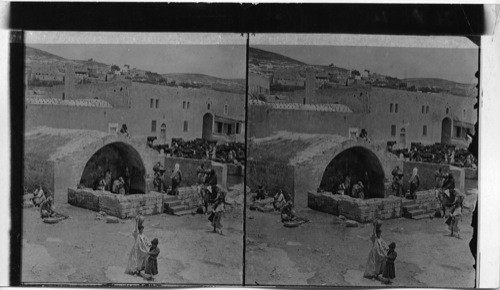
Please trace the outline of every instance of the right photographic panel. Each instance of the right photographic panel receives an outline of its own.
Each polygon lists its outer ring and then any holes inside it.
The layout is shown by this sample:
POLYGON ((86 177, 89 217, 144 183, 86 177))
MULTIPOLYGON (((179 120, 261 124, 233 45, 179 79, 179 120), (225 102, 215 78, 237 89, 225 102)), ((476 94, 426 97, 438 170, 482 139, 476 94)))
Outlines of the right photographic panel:
POLYGON ((246 184, 250 190, 247 194, 246 213, 245 285, 283 285, 397 287, 474 287, 476 273, 474 267, 476 254, 469 246, 474 230, 471 225, 478 195, 477 157, 468 150, 475 132, 479 56, 479 45, 464 37, 432 37, 337 35, 264 34, 250 36, 248 55, 248 111, 246 184))

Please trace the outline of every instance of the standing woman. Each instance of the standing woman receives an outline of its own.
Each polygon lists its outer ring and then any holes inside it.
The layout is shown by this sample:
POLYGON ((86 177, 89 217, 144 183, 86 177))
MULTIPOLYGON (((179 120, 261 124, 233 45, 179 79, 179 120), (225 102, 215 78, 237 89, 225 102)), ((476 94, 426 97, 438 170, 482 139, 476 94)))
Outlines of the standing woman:
POLYGON ((172 175, 170 176, 172 185, 172 195, 178 195, 178 188, 182 180, 182 175, 180 169, 180 165, 177 163, 176 162, 172 175))
POLYGON ((133 233, 133 236, 135 240, 133 247, 130 253, 128 262, 125 273, 135 275, 139 275, 141 270, 144 270, 148 256, 149 248, 152 246, 148 239, 143 233, 144 228, 140 219, 136 219, 136 224, 135 229, 133 233))
POLYGON ((411 177, 409 181, 410 189, 410 199, 415 199, 416 195, 415 197, 416 190, 418 189, 420 183, 418 173, 418 169, 415 167, 413 170, 412 176, 411 177))
POLYGON ((386 260, 386 256, 389 249, 385 241, 381 237, 381 230, 379 224, 374 223, 374 227, 372 235, 371 240, 373 244, 365 267, 364 277, 369 278, 378 278, 380 274, 382 274, 385 266, 386 260))

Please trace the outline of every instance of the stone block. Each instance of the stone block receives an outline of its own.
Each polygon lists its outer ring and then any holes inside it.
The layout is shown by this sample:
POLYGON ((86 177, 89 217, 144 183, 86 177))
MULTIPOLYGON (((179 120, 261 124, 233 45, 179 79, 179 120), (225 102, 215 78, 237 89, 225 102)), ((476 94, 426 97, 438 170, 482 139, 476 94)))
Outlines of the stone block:
POLYGON ((95 211, 99 211, 99 198, 107 194, 106 192, 98 191, 94 191, 90 189, 80 189, 68 188, 68 203, 72 205, 88 209, 95 211))

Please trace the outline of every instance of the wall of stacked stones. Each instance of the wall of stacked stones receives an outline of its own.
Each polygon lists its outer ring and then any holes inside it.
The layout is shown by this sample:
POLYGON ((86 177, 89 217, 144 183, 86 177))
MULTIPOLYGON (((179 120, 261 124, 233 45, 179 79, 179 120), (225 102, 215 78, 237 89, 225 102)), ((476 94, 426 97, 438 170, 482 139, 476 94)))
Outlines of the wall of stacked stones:
POLYGON ((436 196, 436 194, 435 190, 431 189, 432 190, 421 191, 416 193, 416 197, 415 202, 418 206, 418 208, 424 210, 428 212, 434 211, 440 208, 440 204, 436 196))
POLYGON ((274 194, 280 189, 284 190, 287 193, 293 198, 295 182, 294 181, 294 167, 283 163, 248 160, 246 173, 247 175, 247 186, 250 186, 251 191, 255 191, 259 185, 262 185, 269 195, 274 194))
POLYGON ((202 201, 197 188, 196 186, 190 186, 186 187, 183 187, 179 188, 179 193, 178 198, 181 202, 181 204, 186 206, 190 208, 198 206, 202 204, 202 201))
MULTIPOLYGON (((308 194, 308 207, 315 210, 339 216, 340 215, 344 216, 348 219, 364 223, 373 221, 375 219, 390 219, 402 217, 403 213, 403 204, 404 198, 392 196, 385 198, 377 198, 362 200, 353 198, 349 196, 338 195, 334 195, 328 192, 319 193, 310 191, 308 194)), ((423 209, 427 212, 431 212, 439 208, 439 203, 433 190, 418 192, 415 202, 419 209, 423 209)))
POLYGON ((99 212, 102 211, 109 215, 121 218, 130 218, 134 217, 138 214, 149 215, 159 214, 163 212, 163 194, 153 192, 146 194, 127 195, 125 196, 114 194, 103 191, 95 191, 88 189, 84 189, 68 188, 68 203, 75 206, 84 208, 99 212))

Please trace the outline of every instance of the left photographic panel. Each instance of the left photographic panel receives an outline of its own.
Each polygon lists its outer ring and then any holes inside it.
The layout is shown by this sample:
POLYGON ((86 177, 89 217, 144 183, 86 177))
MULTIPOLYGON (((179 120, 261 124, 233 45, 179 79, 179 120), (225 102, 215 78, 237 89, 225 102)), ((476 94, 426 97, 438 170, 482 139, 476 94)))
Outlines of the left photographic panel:
POLYGON ((155 283, 163 285, 241 285, 243 280, 243 202, 244 198, 246 35, 240 34, 25 32, 25 80, 24 178, 21 282, 25 285, 92 285, 105 283, 135 285, 155 283))

